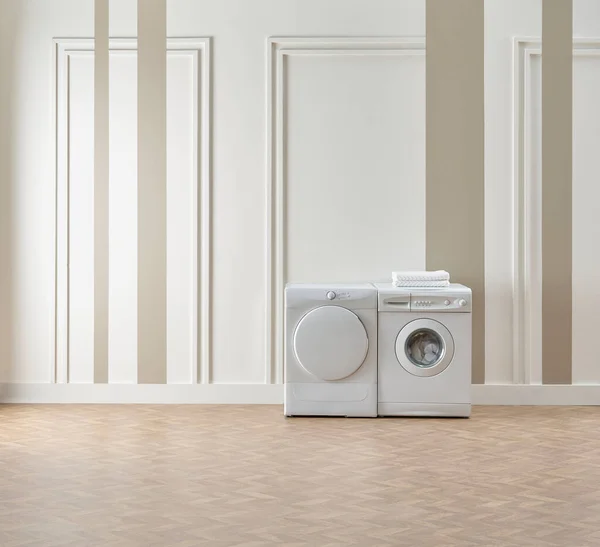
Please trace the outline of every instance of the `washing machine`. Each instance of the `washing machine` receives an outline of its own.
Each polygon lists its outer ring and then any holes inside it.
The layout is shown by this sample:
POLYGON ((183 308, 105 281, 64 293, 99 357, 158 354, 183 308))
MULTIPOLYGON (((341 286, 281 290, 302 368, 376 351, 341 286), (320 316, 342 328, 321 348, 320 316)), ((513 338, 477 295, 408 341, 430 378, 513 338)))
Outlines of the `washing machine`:
POLYGON ((287 284, 285 291, 285 342, 284 357, 285 387, 284 412, 286 416, 305 415, 361 417, 377 417, 377 289, 371 284, 287 284))
POLYGON ((378 290, 378 414, 382 416, 430 416, 469 417, 471 410, 471 385, 472 295, 470 288, 457 284, 451 284, 447 287, 438 289, 422 289, 398 288, 390 284, 375 284, 378 290))

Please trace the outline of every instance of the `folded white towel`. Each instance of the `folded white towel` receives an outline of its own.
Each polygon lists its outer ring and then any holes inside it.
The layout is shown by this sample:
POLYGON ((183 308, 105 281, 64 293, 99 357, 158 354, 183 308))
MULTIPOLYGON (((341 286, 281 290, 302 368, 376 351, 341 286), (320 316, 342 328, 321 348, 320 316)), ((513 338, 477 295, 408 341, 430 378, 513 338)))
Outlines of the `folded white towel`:
POLYGON ((437 271, 398 271, 392 273, 392 281, 395 286, 402 287, 433 287, 447 287, 449 284, 449 272, 442 270, 437 271))
POLYGON ((396 287, 426 288, 441 288, 448 287, 450 283, 447 279, 442 281, 393 281, 393 285, 396 287))
POLYGON ((392 277, 394 280, 409 281, 449 281, 450 277, 449 272, 442 270, 437 271, 398 271, 392 272, 392 277))

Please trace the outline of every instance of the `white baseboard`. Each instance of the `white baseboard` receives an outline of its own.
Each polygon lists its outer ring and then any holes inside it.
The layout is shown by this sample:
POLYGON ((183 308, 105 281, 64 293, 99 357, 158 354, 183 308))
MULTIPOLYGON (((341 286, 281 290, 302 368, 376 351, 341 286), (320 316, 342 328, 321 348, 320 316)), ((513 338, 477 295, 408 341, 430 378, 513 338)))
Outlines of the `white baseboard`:
MULTIPOLYGON (((49 403, 180 404, 283 404, 283 385, 250 384, 168 385, 126 384, 35 384, 13 383, 0 385, 0 403, 49 403)), ((472 400, 475 405, 600 405, 600 385, 472 385, 472 400)))
POLYGON ((472 401, 474 405, 544 405, 553 406, 572 405, 576 406, 580 405, 591 406, 600 405, 600 385, 472 385, 472 401))
POLYGON ((0 385, 0 403, 62 403, 125 404, 129 403, 136 404, 283 404, 283 385, 247 384, 200 384, 194 385, 158 384, 44 384, 8 383, 0 385))

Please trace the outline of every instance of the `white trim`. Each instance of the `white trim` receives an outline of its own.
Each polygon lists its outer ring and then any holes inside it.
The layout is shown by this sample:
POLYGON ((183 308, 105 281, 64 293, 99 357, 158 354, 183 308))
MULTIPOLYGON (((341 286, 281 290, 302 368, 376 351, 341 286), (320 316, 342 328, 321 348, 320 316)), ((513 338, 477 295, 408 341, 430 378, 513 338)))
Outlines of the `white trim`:
POLYGON ((68 101, 68 59, 64 59, 64 53, 59 42, 54 42, 53 71, 55 77, 54 96, 55 112, 55 148, 56 176, 55 189, 56 193, 55 206, 55 282, 55 327, 54 331, 55 341, 55 350, 54 369, 51 373, 52 381, 58 383, 67 383, 68 365, 68 247, 64 234, 68 232, 68 172, 66 168, 68 164, 68 137, 67 132, 68 122, 66 105, 68 101), (60 143, 64 143, 65 153, 61 148, 60 143))
POLYGON ((283 292, 286 278, 284 237, 285 233, 285 177, 285 128, 284 124, 285 98, 285 83, 284 74, 285 58, 292 55, 331 56, 355 56, 383 55, 388 56, 425 55, 425 39, 421 37, 272 37, 267 40, 267 94, 266 115, 267 137, 266 166, 267 175, 266 188, 267 231, 266 238, 266 288, 265 383, 279 384, 283 382, 283 331, 284 316, 283 292))
POLYGON ((552 406, 575 405, 600 406, 600 385, 480 385, 472 385, 472 405, 499 405, 503 406, 522 405, 547 405, 552 406))
POLYGON ((524 106, 524 64, 522 59, 525 41, 521 39, 514 39, 513 44, 513 126, 512 130, 513 148, 513 264, 513 383, 518 384, 523 383, 522 370, 524 359, 521 335, 524 321, 523 317, 524 307, 522 302, 523 296, 523 276, 522 271, 524 266, 522 242, 523 236, 521 231, 523 215, 521 209, 523 202, 522 190, 523 168, 523 156, 521 152, 523 145, 523 117, 522 110, 524 106))
MULTIPOLYGON (((183 52, 192 56, 196 70, 195 85, 195 136, 198 140, 195 167, 199 187, 197 198, 192 205, 196 236, 193 252, 194 269, 191 276, 194 281, 193 293, 192 349, 193 361, 196 365, 192 371, 192 381, 207 384, 211 382, 212 370, 210 341, 211 325, 211 229, 212 225, 211 188, 212 169, 211 164, 211 38, 167 38, 167 50, 171 52, 183 52)), ((68 234, 69 230, 68 221, 68 118, 69 60, 72 55, 91 55, 94 49, 94 38, 58 38, 54 40, 53 73, 55 81, 53 98, 56 142, 55 148, 56 174, 56 201, 55 218, 56 240, 54 284, 55 313, 53 322, 54 344, 51 380, 57 383, 69 383, 68 344, 69 328, 68 321, 68 234)), ((137 38, 110 38, 109 47, 110 52, 125 53, 137 50, 137 38)))
MULTIPOLYGON (((196 73, 201 77, 200 88, 200 130, 196 132, 200 142, 199 158, 200 164, 200 220, 199 231, 200 254, 199 265, 200 272, 199 289, 199 301, 195 310, 199 323, 196 338, 196 347, 200 345, 199 359, 200 363, 200 383, 207 384, 212 381, 211 325, 211 265, 212 249, 211 245, 212 223, 212 132, 212 95, 211 38, 204 38, 201 50, 201 69, 196 73)), ((187 39, 180 39, 178 43, 187 45, 187 39)), ((198 223, 198 214, 195 219, 198 223)))
POLYGON ((513 127, 514 211, 514 239, 513 344, 513 383, 518 384, 529 384, 537 381, 538 372, 532 370, 530 342, 530 328, 532 317, 532 306, 530 296, 532 255, 533 251, 528 243, 532 232, 529 195, 531 182, 527 179, 528 151, 526 147, 529 111, 527 99, 530 95, 530 61, 533 54, 540 51, 539 41, 520 39, 516 39, 514 43, 515 63, 514 69, 513 104, 514 123, 513 127))
POLYGON ((56 384, 57 358, 57 327, 59 319, 57 305, 57 295, 59 283, 57 267, 58 238, 58 220, 57 213, 59 205, 58 200, 58 185, 59 175, 58 171, 59 167, 58 162, 58 143, 59 139, 58 130, 58 76, 57 72, 58 60, 58 46, 53 42, 50 72, 51 72, 52 91, 50 99, 51 106, 50 110, 54 126, 53 143, 53 160, 54 189, 53 225, 52 223, 54 252, 52 273, 50 280, 51 309, 50 328, 50 360, 49 381, 56 384))
MULTIPOLYGON (((513 384, 537 385, 542 383, 542 369, 541 358, 532 346, 532 331, 535 325, 541 325, 542 318, 533 307, 532 294, 534 287, 534 267, 541 257, 536 255, 532 239, 536 232, 532 222, 532 182, 528 177, 527 167, 531 153, 527 148, 530 107, 531 61, 533 57, 541 55, 542 44, 539 38, 515 38, 514 43, 513 100, 513 164, 514 224, 513 323, 513 384)), ((600 38, 574 39, 572 52, 577 56, 600 56, 600 38)))
MULTIPOLYGON (((35 404, 50 403, 76 403, 153 404, 270 404, 283 405, 284 391, 283 385, 247 384, 205 384, 189 385, 163 384, 159 385, 143 384, 0 384, 0 403, 31 403, 35 404)), ((600 385, 547 385, 543 386, 509 385, 472 385, 472 405, 497 405, 502 406, 525 405, 579 405, 596 406, 600 405, 600 385)))
POLYGON ((0 403, 76 403, 153 404, 283 404, 283 385, 245 384, 79 384, 16 384, 0 384, 0 403))

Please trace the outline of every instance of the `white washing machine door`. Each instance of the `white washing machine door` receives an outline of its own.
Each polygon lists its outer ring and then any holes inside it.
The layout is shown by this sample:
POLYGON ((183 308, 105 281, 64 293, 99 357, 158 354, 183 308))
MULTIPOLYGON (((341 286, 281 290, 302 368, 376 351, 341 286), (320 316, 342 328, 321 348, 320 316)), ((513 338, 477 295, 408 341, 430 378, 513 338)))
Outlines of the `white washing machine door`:
POLYGON ((395 347, 396 357, 402 367, 408 372, 416 376, 427 377, 435 376, 447 368, 454 356, 454 341, 449 331, 443 324, 431 319, 417 319, 404 326, 397 337, 395 347))
POLYGON ((307 371, 318 379, 329 381, 341 380, 355 373, 362 365, 366 357, 368 349, 368 336, 364 326, 356 314, 349 310, 338 306, 324 306, 312 310, 303 316, 297 325, 294 333, 293 342, 294 353, 300 365, 307 371))

